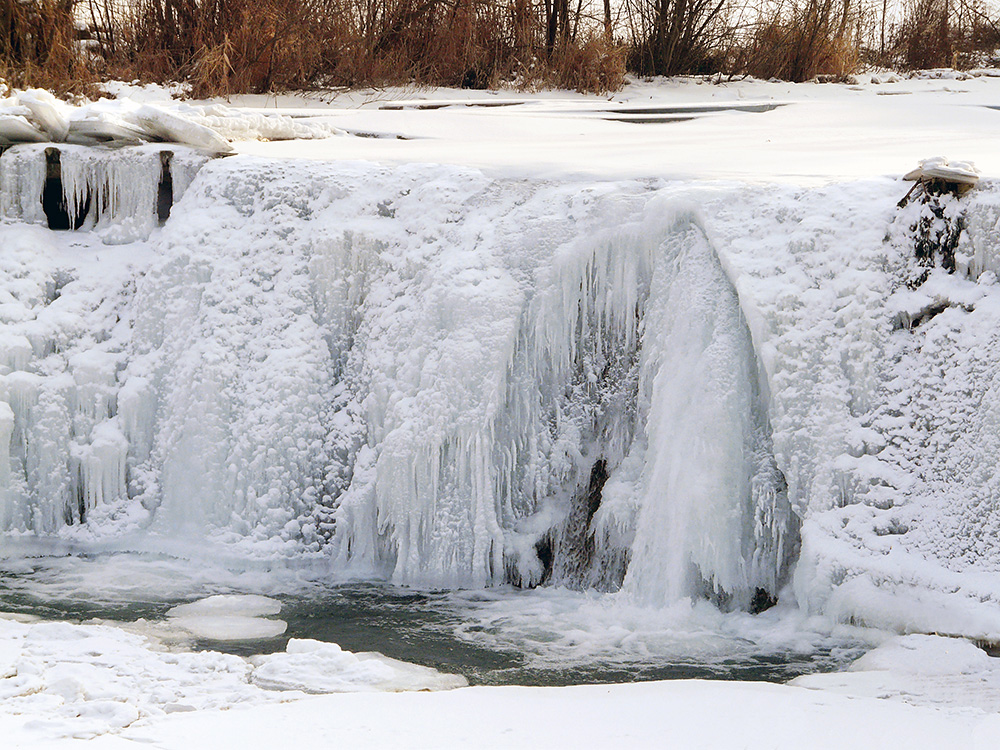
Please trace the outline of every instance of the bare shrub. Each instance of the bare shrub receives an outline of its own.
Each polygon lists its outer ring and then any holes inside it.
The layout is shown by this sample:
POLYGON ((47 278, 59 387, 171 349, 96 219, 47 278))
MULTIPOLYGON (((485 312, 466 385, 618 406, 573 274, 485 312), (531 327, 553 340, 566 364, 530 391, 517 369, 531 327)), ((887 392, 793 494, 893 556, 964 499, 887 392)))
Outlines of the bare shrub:
POLYGON ((834 0, 808 0, 802 4, 794 3, 780 7, 768 18, 755 25, 745 43, 736 53, 736 67, 740 72, 766 79, 775 78, 792 81, 804 81, 820 76, 829 76, 834 79, 842 78, 856 69, 859 61, 859 47, 854 37, 856 27, 852 20, 849 3, 835 4, 834 0))
POLYGON ((66 91, 80 91, 86 88, 89 78, 84 58, 75 42, 75 29, 73 21, 74 0, 0 0, 0 77, 16 86, 36 85, 66 91))
POLYGON ((911 70, 946 67, 961 69, 995 63, 994 56, 1000 44, 1000 29, 997 25, 995 8, 975 0, 913 0, 905 8, 901 21, 895 27, 886 61, 898 69, 911 70))
POLYGON ((949 20, 948 0, 913 0, 895 34, 894 49, 897 66, 909 70, 942 67, 951 64, 952 52, 952 38, 949 20))
POLYGON ((626 0, 632 40, 628 62, 630 69, 644 75, 673 75, 685 73, 706 73, 718 71, 722 67, 724 42, 731 33, 729 6, 726 0, 626 0))
POLYGON ((594 34, 579 44, 568 46, 556 56, 550 78, 547 82, 558 87, 575 89, 581 92, 600 93, 619 89, 623 85, 626 66, 626 49, 609 40, 605 34, 594 34))
POLYGON ((130 78, 189 81, 199 96, 325 86, 376 86, 411 83, 485 88, 502 82, 550 79, 582 89, 621 85, 620 61, 608 41, 594 41, 594 34, 581 34, 582 43, 576 42, 584 5, 578 1, 576 13, 562 16, 558 43, 549 47, 544 8, 532 0, 202 0, 139 0, 126 12, 106 5, 110 0, 88 0, 93 16, 102 18, 101 49, 108 68, 130 78), (575 85, 573 70, 586 79, 575 85))
POLYGON ((557 86, 597 92, 620 87, 625 69, 643 75, 726 73, 799 81, 821 76, 841 78, 866 63, 911 68, 984 65, 1000 42, 991 0, 865 0, 617 0, 409 0, 0 0, 0 75, 16 85, 42 85, 61 91, 79 91, 86 81, 110 78, 189 82, 197 96, 341 86, 438 85, 478 88, 501 86, 557 86), (81 45, 74 23, 85 18, 92 38, 81 45))

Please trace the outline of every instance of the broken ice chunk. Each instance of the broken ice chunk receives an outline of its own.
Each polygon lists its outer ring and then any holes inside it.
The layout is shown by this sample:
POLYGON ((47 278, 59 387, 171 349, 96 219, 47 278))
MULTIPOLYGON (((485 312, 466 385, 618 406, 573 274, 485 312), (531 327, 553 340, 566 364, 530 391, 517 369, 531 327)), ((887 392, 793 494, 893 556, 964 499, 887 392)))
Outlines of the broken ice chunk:
POLYGON ((28 142, 43 142, 47 140, 46 135, 32 124, 25 116, 18 114, 5 114, 0 114, 0 144, 5 145, 28 142))
POLYGON ((283 620, 269 619, 263 616, 278 614, 282 606, 277 600, 257 595, 218 595, 172 608, 167 614, 171 622, 199 638, 222 641, 253 640, 277 637, 286 631, 287 625, 283 620))
POLYGON ((62 110, 63 104, 47 91, 40 89, 32 89, 18 94, 18 104, 30 110, 31 114, 31 119, 38 128, 45 133, 47 139, 56 142, 61 142, 65 140, 69 130, 69 122, 62 110))
POLYGON ((445 690, 468 686, 467 680, 459 675, 443 673, 435 669, 390 658, 375 652, 354 653, 342 650, 338 644, 305 639, 290 639, 285 652, 253 657, 250 662, 256 666, 250 680, 259 687, 277 690, 299 690, 309 693, 332 693, 362 691, 380 691, 395 692, 419 690, 445 690))
POLYGON ((210 128, 195 122, 175 112, 149 104, 144 104, 129 114, 129 118, 144 130, 155 137, 163 140, 187 145, 217 153, 231 153, 234 149, 227 140, 210 128))
POLYGON ((971 161, 955 161, 949 162, 945 157, 933 157, 921 161, 918 167, 905 174, 903 179, 909 181, 916 181, 936 179, 968 185, 975 185, 979 179, 979 171, 971 161))

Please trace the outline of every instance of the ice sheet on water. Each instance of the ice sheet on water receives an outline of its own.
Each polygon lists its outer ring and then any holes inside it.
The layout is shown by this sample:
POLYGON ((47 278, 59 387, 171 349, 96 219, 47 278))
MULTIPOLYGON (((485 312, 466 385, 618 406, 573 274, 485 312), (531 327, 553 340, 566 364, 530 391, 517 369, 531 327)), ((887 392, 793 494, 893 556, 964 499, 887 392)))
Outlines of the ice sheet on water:
POLYGON ((383 691, 387 692, 445 690, 468 686, 467 680, 460 675, 446 674, 431 668, 400 661, 374 652, 353 653, 342 650, 337 644, 305 639, 290 639, 285 652, 250 658, 254 667, 250 682, 262 688, 272 690, 299 690, 309 693, 332 693, 364 691, 383 691))
POLYGON ((213 595, 187 604, 172 607, 167 613, 173 625, 183 628, 199 638, 218 641, 255 640, 275 637, 285 632, 287 625, 284 621, 265 617, 278 614, 281 610, 281 604, 275 599, 258 595, 243 594, 213 595))

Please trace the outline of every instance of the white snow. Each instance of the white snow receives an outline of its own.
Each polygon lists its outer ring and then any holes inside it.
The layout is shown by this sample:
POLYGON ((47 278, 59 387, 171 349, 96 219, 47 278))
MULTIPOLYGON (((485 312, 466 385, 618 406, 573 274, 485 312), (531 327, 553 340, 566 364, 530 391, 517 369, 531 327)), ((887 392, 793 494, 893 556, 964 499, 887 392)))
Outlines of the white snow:
POLYGON ((979 171, 972 162, 956 161, 951 162, 943 157, 933 157, 921 161, 919 166, 904 175, 903 180, 918 180, 926 178, 947 180, 963 184, 975 185, 979 178, 979 171))
POLYGON ((858 659, 846 672, 803 676, 791 681, 792 685, 835 692, 843 695, 897 700, 911 705, 941 708, 971 708, 994 716, 1000 713, 1000 659, 989 656, 970 642, 960 639, 921 635, 910 635, 895 638, 858 659))
MULTIPOLYGON (((158 135, 223 152, 222 138, 295 138, 287 141, 239 140, 224 161, 173 146, 174 209, 164 227, 155 226, 160 145, 95 150, 60 144, 65 201, 86 231, 60 234, 43 229, 44 145, 16 145, 0 162, 0 522, 8 555, 42 536, 83 550, 182 548, 193 558, 306 562, 332 577, 381 575, 399 583, 443 587, 540 582, 549 543, 559 584, 606 590, 554 648, 567 657, 615 642, 638 653, 649 645, 635 608, 676 613, 705 593, 724 607, 747 607, 761 588, 808 616, 900 633, 937 633, 1000 642, 1000 400, 1000 269, 996 77, 935 77, 847 85, 638 81, 614 97, 400 92, 344 95, 331 101, 246 98, 225 104, 158 101, 159 92, 71 109, 36 92, 0 102, 0 139, 21 141, 64 135, 125 143, 158 135), (927 214, 917 201, 899 209, 905 170, 939 152, 921 174, 982 174, 975 191, 944 202, 949 217, 965 216, 955 275, 935 270, 919 285, 912 228, 927 214), (599 459, 609 474, 596 512, 584 504, 599 459)), ((819 746, 993 747, 1000 737, 994 662, 966 642, 909 634, 862 659, 851 674, 803 677, 793 686, 666 683, 557 690, 469 688, 443 694, 303 699, 286 692, 458 684, 407 665, 294 639, 284 654, 246 659, 154 651, 138 636, 92 626, 2 622, 0 731, 31 747, 91 736, 91 748, 154 741, 163 747, 276 746, 296 727, 306 742, 379 747, 416 737, 434 746, 570 744, 784 747, 807 736, 819 746)), ((210 599, 175 609, 170 619, 200 638, 268 637, 283 625, 260 601, 210 599)), ((486 607, 481 618, 496 632, 529 624, 486 607)))
POLYGON ((127 748, 152 745, 165 749, 215 747, 231 744, 253 750, 283 746, 290 739, 313 746, 461 748, 470 746, 513 748, 539 743, 555 748, 598 746, 661 747, 666 743, 691 748, 766 748, 798 746, 806 737, 811 748, 953 747, 988 748, 1000 740, 1000 719, 985 710, 974 679, 992 679, 995 669, 968 644, 914 643, 912 637, 884 647, 857 665, 865 669, 892 667, 882 679, 906 686, 916 653, 934 663, 928 678, 943 686, 952 677, 965 681, 967 690, 952 689, 940 700, 926 700, 904 690, 877 698, 864 694, 873 672, 858 671, 807 679, 828 684, 829 690, 758 683, 681 681, 557 688, 481 687, 425 692, 460 685, 460 679, 369 655, 351 655, 330 644, 292 640, 286 653, 248 660, 210 652, 188 653, 158 650, 142 637, 105 625, 0 621, 0 728, 7 748, 127 748), (302 691, 265 690, 257 685, 273 680, 279 688, 297 687, 336 695, 307 697, 302 691), (359 692, 342 693, 349 685, 359 692))
MULTIPOLYGON (((465 684, 464 679, 372 654, 351 654, 334 645, 291 640, 288 652, 247 659, 208 651, 198 652, 170 651, 141 634, 141 620, 130 632, 105 624, 76 624, 27 620, 22 622, 0 617, 0 726, 6 727, 5 747, 20 747, 20 741, 87 739, 116 733, 138 721, 173 713, 225 709, 242 704, 257 706, 302 698, 304 692, 317 694, 353 690, 383 691, 451 689, 465 684)), ((249 602, 251 610, 263 599, 249 602)))

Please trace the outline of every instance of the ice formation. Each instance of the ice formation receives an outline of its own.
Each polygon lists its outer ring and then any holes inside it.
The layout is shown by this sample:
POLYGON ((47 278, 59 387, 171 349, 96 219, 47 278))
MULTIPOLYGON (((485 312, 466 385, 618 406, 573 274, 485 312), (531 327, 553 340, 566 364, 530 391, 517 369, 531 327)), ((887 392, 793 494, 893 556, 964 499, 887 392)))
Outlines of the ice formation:
POLYGON ((57 99, 48 91, 37 89, 9 92, 5 86, 0 93, 0 147, 28 143, 76 144, 81 145, 132 146, 154 142, 166 142, 200 150, 209 155, 229 154, 234 151, 229 139, 257 139, 276 140, 324 138, 344 133, 322 118, 295 119, 277 113, 238 111, 217 103, 195 105, 171 101, 169 91, 160 89, 147 97, 134 95, 112 100, 105 99, 76 106, 57 99))
POLYGON ((251 640, 277 637, 286 631, 287 625, 284 621, 267 617, 281 612, 281 603, 271 598, 257 595, 216 595, 201 600, 173 607, 167 613, 170 624, 179 627, 200 638, 218 641, 251 640))
POLYGON ((64 144, 56 148, 49 145, 16 145, 0 153, 0 217, 34 223, 54 224, 53 212, 64 213, 68 227, 97 230, 107 244, 120 244, 146 238, 166 211, 159 204, 161 200, 173 202, 179 199, 197 171, 209 158, 202 153, 182 146, 163 147, 151 145, 116 149, 98 149, 64 144), (47 196, 51 184, 57 192, 53 200, 47 196), (160 196, 165 185, 169 185, 169 196, 160 196))
POLYGON ((251 662, 255 667, 251 679, 252 684, 268 690, 298 690, 309 693, 331 693, 369 691, 382 691, 389 692, 445 690, 468 686, 467 679, 458 675, 442 673, 434 669, 390 658, 376 652, 354 653, 342 650, 337 644, 305 639, 290 639, 285 652, 252 657, 251 662))
MULTIPOLYGON (((382 575, 401 583, 446 587, 545 583, 608 590, 647 604, 704 595, 725 608, 758 609, 787 590, 808 610, 892 627, 997 635, 996 434, 998 258, 991 236, 999 210, 995 194, 984 189, 968 198, 956 274, 936 270, 911 290, 913 205, 897 213, 900 183, 885 180, 811 190, 626 182, 500 180, 465 168, 277 161, 238 157, 204 165, 161 230, 122 248, 135 258, 97 264, 98 246, 84 246, 67 259, 23 195, 6 194, 0 265, 0 445, 10 445, 0 466, 0 523, 7 533, 225 544, 236 555, 311 557, 340 574, 382 575)), ((111 177, 96 228, 121 226, 121 215, 145 217, 141 193, 114 196, 120 179, 111 177)), ((13 174, 33 191, 39 182, 38 147, 22 146, 3 154, 0 181, 13 174)), ((79 207, 75 186, 95 183, 92 163, 69 150, 66 204, 79 207)), ((149 175, 141 153, 118 169, 149 175)))

